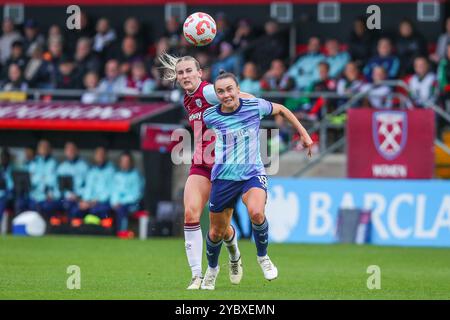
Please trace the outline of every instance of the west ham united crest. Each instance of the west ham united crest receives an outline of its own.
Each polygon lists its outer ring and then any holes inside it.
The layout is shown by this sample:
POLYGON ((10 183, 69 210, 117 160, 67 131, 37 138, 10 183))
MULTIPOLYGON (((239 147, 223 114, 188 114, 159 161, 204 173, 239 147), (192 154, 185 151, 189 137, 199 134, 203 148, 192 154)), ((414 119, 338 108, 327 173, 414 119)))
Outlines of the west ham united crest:
POLYGON ((387 160, 393 160, 398 156, 406 145, 407 137, 407 113, 402 111, 382 111, 373 113, 372 127, 374 143, 377 150, 380 155, 387 160))
POLYGON ((197 106, 200 108, 202 107, 202 103, 201 99, 196 99, 195 101, 197 106))

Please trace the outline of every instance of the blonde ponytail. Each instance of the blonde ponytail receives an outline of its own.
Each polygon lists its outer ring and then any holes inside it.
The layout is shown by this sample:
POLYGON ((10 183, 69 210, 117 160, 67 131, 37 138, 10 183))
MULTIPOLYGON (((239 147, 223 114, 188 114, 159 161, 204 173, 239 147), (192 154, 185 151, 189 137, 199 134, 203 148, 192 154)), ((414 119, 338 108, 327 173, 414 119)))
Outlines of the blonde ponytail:
POLYGON ((158 58, 158 59, 162 66, 161 69, 163 69, 162 79, 165 80, 173 82, 176 81, 176 66, 180 58, 171 55, 165 52, 163 52, 158 58))
POLYGON ((199 69, 200 71, 200 67, 199 63, 194 57, 190 56, 177 57, 164 52, 158 58, 158 59, 162 66, 161 69, 163 69, 163 77, 162 75, 163 80, 165 80, 173 82, 177 80, 176 66, 179 62, 184 61, 194 61, 198 71, 199 69))

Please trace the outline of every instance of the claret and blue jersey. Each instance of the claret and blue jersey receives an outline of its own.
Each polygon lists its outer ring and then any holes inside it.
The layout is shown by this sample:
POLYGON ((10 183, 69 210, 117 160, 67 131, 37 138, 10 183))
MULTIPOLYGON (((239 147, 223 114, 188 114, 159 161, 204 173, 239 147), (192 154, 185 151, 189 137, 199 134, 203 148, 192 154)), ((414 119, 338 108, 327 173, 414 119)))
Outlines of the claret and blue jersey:
POLYGON ((259 134, 260 120, 265 116, 272 114, 273 107, 271 103, 263 99, 255 98, 250 99, 240 99, 240 105, 236 110, 230 113, 225 113, 221 111, 221 105, 219 104, 209 108, 204 112, 203 117, 206 126, 214 130, 216 135, 215 154, 215 163, 212 171, 211 180, 221 179, 226 180, 241 181, 248 180, 253 177, 265 175, 265 171, 260 154, 260 147, 259 134))

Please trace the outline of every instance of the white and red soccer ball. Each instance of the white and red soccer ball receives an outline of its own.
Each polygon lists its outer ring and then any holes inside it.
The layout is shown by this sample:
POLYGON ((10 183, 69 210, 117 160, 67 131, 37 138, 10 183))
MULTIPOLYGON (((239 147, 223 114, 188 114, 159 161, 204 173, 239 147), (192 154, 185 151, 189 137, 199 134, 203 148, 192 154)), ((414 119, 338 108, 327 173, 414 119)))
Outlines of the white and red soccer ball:
POLYGON ((213 40, 216 35, 217 31, 216 24, 213 18, 209 15, 205 13, 201 12, 197 12, 190 15, 185 21, 183 25, 183 34, 187 41, 193 45, 198 46, 204 46, 210 44, 213 40))

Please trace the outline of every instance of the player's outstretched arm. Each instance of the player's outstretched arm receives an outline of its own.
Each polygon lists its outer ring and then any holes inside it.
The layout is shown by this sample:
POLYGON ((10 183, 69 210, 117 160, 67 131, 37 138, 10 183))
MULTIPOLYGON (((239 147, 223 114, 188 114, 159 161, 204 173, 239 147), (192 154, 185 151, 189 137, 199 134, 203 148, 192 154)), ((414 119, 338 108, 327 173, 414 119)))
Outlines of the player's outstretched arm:
POLYGON ((288 109, 284 106, 276 103, 272 103, 273 108, 272 115, 280 115, 288 121, 299 133, 301 137, 303 146, 308 149, 308 156, 312 156, 312 148, 313 142, 311 138, 306 130, 302 125, 295 115, 288 109))

